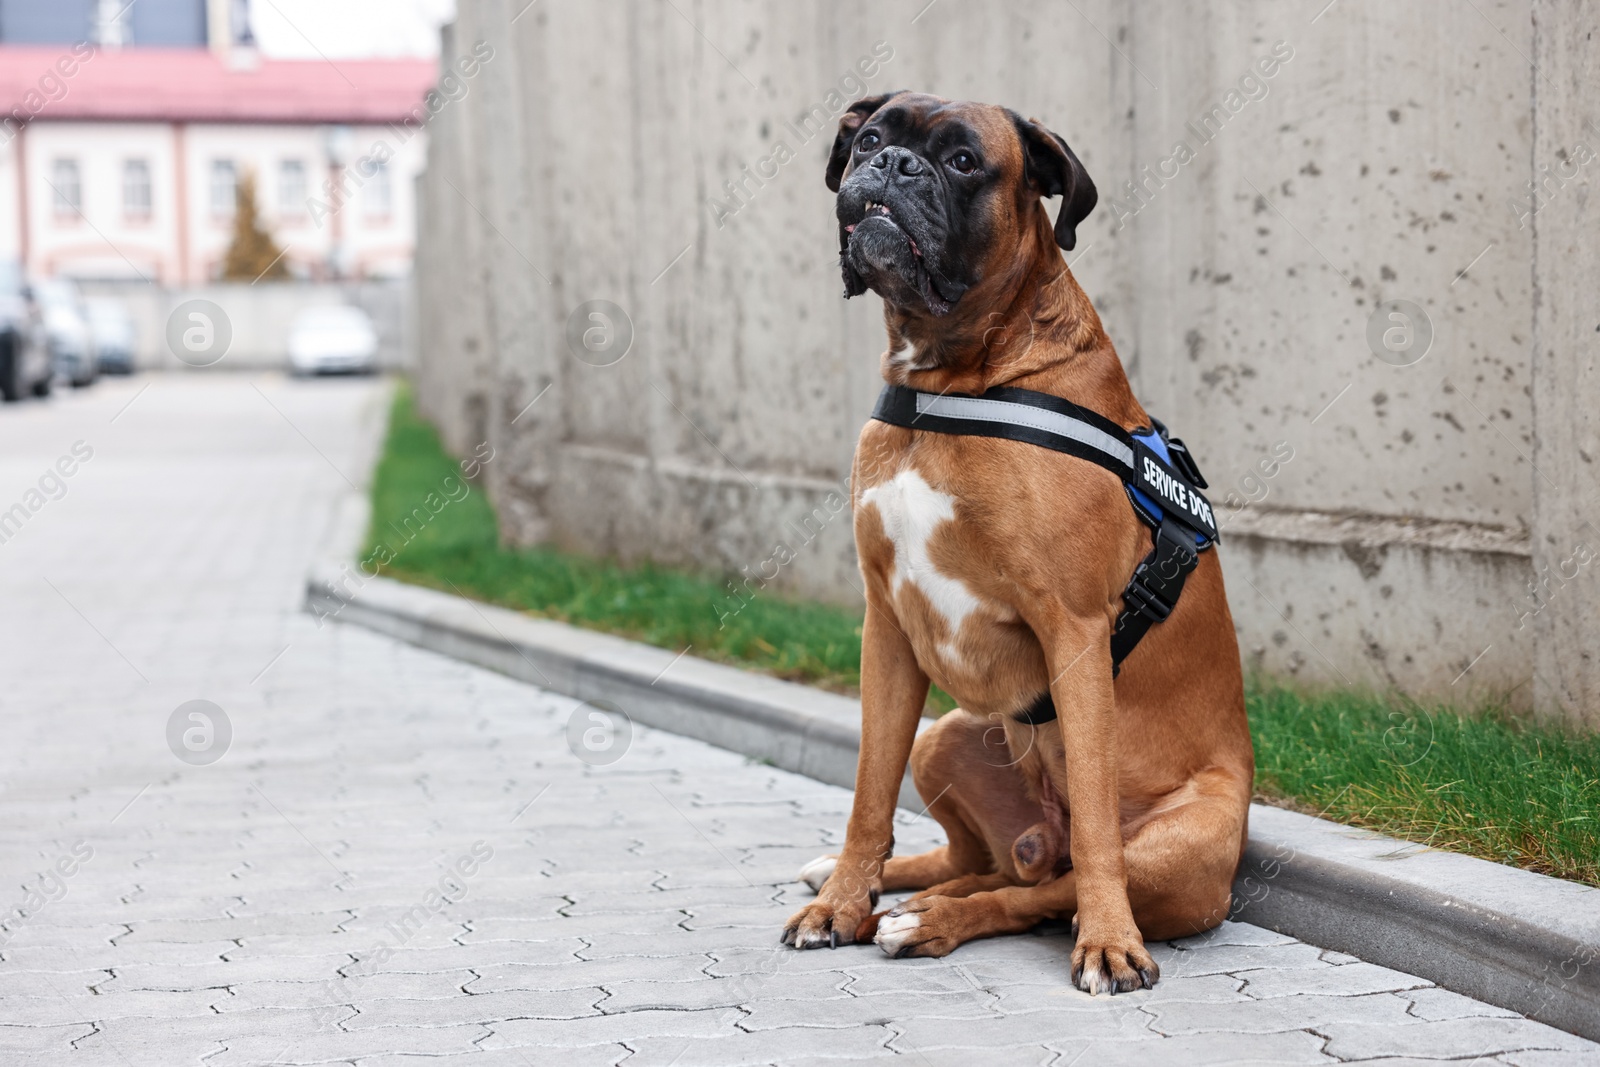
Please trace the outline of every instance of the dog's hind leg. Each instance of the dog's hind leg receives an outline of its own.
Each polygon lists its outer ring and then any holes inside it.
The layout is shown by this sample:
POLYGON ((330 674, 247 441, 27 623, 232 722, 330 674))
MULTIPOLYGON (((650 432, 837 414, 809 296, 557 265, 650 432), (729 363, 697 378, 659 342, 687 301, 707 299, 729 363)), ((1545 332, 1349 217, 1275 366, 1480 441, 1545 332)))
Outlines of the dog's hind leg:
POLYGON ((1016 880, 1005 874, 999 873, 988 874, 965 874, 950 880, 933 885, 913 895, 911 900, 934 896, 957 898, 970 896, 976 893, 990 891, 1017 884, 1016 880))
MULTIPOLYGON (((1189 936, 1218 925, 1229 913, 1232 880, 1242 847, 1249 796, 1249 782, 1233 772, 1215 766, 1200 773, 1124 828, 1129 900, 1138 929, 1148 942, 1189 936)), ((1068 870, 1058 878, 1037 886, 1010 886, 960 897, 920 895, 880 917, 874 940, 891 956, 943 956, 965 941, 1027 930, 1046 918, 1072 918, 1078 909, 1076 871, 1068 870)), ((1094 975, 1096 988, 1127 990, 1154 983, 1156 975, 1137 975, 1125 959, 1082 959, 1075 950, 1072 967, 1094 975)))
MULTIPOLYGON (((987 851, 981 851, 981 843, 964 826, 952 832, 947 824, 946 832, 953 839, 960 837, 966 839, 959 845, 940 846, 921 854, 891 857, 885 861, 880 878, 883 891, 888 892, 923 889, 974 871, 974 863, 980 869, 988 864, 987 851)), ((799 878, 815 891, 820 891, 824 883, 836 874, 837 856, 827 855, 812 861, 802 868, 799 878)))
POLYGON ((984 864, 987 856, 967 847, 941 846, 926 852, 904 857, 891 857, 884 865, 882 881, 884 891, 891 892, 922 889, 970 873, 973 863, 984 864))

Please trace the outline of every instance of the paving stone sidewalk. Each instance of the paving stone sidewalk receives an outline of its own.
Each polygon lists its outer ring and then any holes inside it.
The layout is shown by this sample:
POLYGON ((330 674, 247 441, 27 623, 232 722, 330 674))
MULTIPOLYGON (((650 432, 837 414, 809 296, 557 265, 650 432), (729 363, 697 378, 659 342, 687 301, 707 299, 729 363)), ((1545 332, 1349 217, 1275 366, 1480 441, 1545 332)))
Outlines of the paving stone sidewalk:
MULTIPOLYGON (((1069 939, 1061 929, 967 945, 945 960, 889 961, 871 946, 801 953, 777 945, 782 921, 809 892, 791 880, 802 863, 839 845, 849 793, 642 726, 614 764, 587 766, 568 747, 573 701, 346 625, 319 626, 299 608, 302 577, 326 532, 334 501, 369 465, 384 394, 378 383, 192 375, 104 382, 89 392, 0 409, 0 512, 82 439, 94 453, 0 550, 0 723, 0 909, 0 1063, 142 1065, 651 1065, 814 1064, 897 1057, 908 1064, 1262 1064, 1476 1062, 1541 1067, 1600 1062, 1600 1046, 1373 965, 1238 922, 1193 940, 1152 947, 1164 974, 1155 991, 1093 999, 1066 986, 1069 939), (225 757, 191 766, 168 748, 168 720, 181 703, 213 700, 232 724, 225 757)), ((932 820, 905 816, 896 832, 904 850, 938 841, 932 820)))

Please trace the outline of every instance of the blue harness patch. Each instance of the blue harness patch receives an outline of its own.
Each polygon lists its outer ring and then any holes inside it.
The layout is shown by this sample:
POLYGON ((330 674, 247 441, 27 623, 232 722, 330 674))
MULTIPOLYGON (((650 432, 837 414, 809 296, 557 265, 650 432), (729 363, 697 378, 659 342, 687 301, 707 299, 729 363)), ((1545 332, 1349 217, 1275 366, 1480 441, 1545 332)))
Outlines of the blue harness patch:
MULTIPOLYGON (((1151 527, 1159 527, 1166 514, 1157 501, 1131 481, 1124 482, 1136 512, 1151 527)), ((1176 466, 1167 439, 1163 435, 1164 426, 1161 430, 1134 431, 1130 433, 1132 439, 1152 451, 1170 466, 1176 466)), ((1193 531, 1197 550, 1205 550, 1215 538, 1199 531, 1193 531)), ((1200 479, 1202 489, 1205 483, 1200 479)))

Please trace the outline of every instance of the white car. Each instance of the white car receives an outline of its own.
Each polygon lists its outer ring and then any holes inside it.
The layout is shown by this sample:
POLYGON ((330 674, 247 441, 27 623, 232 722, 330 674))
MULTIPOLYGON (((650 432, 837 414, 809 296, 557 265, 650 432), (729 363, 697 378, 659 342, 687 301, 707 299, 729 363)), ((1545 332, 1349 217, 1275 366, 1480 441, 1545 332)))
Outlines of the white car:
POLYGON ((134 322, 127 308, 121 301, 107 298, 91 298, 86 301, 88 322, 95 344, 99 368, 102 373, 132 374, 134 368, 137 334, 134 322))
POLYGON ((76 284, 65 278, 53 278, 38 282, 33 289, 41 312, 53 365, 57 374, 67 379, 73 387, 87 386, 97 379, 99 371, 95 341, 84 302, 76 284))
POLYGON ((369 316, 360 308, 349 305, 329 305, 308 308, 297 315, 290 329, 288 344, 291 371, 298 375, 325 373, 368 373, 374 370, 378 343, 377 333, 369 316))

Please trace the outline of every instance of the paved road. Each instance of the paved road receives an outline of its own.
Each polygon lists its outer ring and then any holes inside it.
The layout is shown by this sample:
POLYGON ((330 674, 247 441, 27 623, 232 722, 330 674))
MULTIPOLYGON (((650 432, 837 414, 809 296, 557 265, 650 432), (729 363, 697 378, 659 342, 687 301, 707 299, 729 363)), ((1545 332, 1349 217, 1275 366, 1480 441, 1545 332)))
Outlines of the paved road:
MULTIPOLYGON (((602 1065, 802 1064, 897 1056, 908 1064, 1188 1064, 1478 1061, 1539 1067, 1600 1062, 1600 1047, 1396 973, 1239 923, 1192 941, 1153 948, 1164 973, 1156 991, 1095 1000, 1066 987, 1068 941, 1059 930, 968 945, 946 960, 888 961, 872 946, 800 954, 776 945, 781 923, 805 892, 789 880, 802 862, 837 845, 849 794, 701 744, 641 728, 617 763, 593 768, 573 757, 564 735, 575 702, 336 623, 320 629, 299 608, 302 575, 327 528, 335 498, 368 467, 383 396, 374 384, 195 375, 105 382, 88 393, 0 410, 0 506, 40 504, 0 549, 0 723, 0 909, 0 1064, 26 1064, 602 1065), (181 761, 168 745, 168 721, 181 703, 212 700, 232 724, 227 754, 207 766, 181 761), (45 474, 83 442, 60 485, 45 474)), ((193 760, 218 751, 222 735, 186 718, 193 760)), ((905 848, 927 847, 938 827, 909 817, 897 831, 905 848)))

